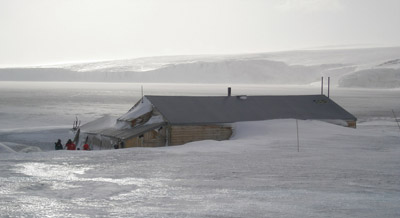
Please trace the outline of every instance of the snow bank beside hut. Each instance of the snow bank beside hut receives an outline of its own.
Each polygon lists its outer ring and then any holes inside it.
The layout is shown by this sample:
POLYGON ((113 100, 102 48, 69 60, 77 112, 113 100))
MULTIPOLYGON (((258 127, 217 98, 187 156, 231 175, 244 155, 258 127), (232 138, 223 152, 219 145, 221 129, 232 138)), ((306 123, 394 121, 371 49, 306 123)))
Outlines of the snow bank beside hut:
POLYGON ((16 217, 115 217, 264 217, 271 214, 275 217, 399 217, 400 191, 400 160, 399 133, 395 122, 386 122, 362 123, 356 130, 318 121, 299 121, 300 152, 297 151, 295 119, 237 123, 235 136, 229 141, 205 141, 189 143, 181 146, 150 148, 136 148, 96 151, 62 151, 0 154, 0 193, 0 211, 3 216, 16 217))

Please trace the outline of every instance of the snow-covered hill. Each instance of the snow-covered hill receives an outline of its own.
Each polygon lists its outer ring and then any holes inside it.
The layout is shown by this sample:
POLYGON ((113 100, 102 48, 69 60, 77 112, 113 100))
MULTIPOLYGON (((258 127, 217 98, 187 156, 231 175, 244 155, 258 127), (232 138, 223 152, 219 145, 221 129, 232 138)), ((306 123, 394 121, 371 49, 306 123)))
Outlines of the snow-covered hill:
POLYGON ((175 56, 165 57, 157 57, 75 64, 45 66, 26 68, 0 69, 0 80, 17 81, 80 81, 103 82, 178 83, 222 83, 245 84, 310 84, 320 81, 321 76, 330 77, 333 85, 346 87, 383 88, 400 88, 400 47, 382 48, 345 49, 327 50, 310 50, 279 52, 256 54, 230 55, 175 56))

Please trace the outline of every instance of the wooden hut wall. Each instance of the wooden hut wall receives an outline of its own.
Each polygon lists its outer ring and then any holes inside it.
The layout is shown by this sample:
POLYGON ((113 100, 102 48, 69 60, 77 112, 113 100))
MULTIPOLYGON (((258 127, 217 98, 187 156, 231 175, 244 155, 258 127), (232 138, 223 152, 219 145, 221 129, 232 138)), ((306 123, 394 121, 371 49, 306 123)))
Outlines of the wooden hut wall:
POLYGON ((150 130, 141 135, 127 139, 125 141, 125 148, 134 147, 156 147, 165 146, 166 139, 165 134, 166 131, 164 127, 160 130, 150 130))
POLYGON ((348 125, 349 126, 347 127, 356 128, 356 121, 352 120, 348 121, 350 120, 346 121, 348 125))
POLYGON ((204 140, 218 140, 216 141, 226 140, 230 138, 232 134, 232 127, 227 126, 213 125, 202 125, 198 126, 170 126, 170 140, 169 145, 181 145, 190 142, 204 140))

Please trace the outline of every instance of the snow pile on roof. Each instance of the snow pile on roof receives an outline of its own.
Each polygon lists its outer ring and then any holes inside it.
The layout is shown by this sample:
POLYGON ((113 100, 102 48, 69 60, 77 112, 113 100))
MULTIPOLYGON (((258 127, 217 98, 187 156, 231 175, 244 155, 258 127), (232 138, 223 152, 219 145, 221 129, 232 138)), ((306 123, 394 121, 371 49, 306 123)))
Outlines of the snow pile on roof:
POLYGON ((98 130, 115 127, 116 125, 116 117, 114 117, 109 115, 105 115, 105 116, 85 124, 80 127, 81 131, 85 132, 89 132, 93 131, 98 130))
POLYGON ((119 118, 117 119, 119 120, 123 120, 130 121, 135 119, 147 113, 152 111, 153 107, 149 100, 145 97, 143 97, 143 100, 138 104, 133 107, 125 114, 119 118))
POLYGON ((153 116, 143 125, 147 125, 159 123, 163 123, 164 121, 163 117, 160 115, 156 115, 158 116, 153 116))

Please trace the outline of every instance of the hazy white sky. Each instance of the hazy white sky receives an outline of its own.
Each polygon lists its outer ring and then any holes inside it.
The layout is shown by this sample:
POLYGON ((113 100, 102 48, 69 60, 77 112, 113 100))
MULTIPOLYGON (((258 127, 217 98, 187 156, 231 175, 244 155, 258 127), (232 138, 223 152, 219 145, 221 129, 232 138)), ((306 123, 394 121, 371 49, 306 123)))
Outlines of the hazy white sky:
POLYGON ((400 46, 400 0, 0 0, 0 67, 32 65, 84 61, 131 58, 150 56, 197 54, 221 54, 262 52, 297 49, 337 45, 384 46, 400 46))

